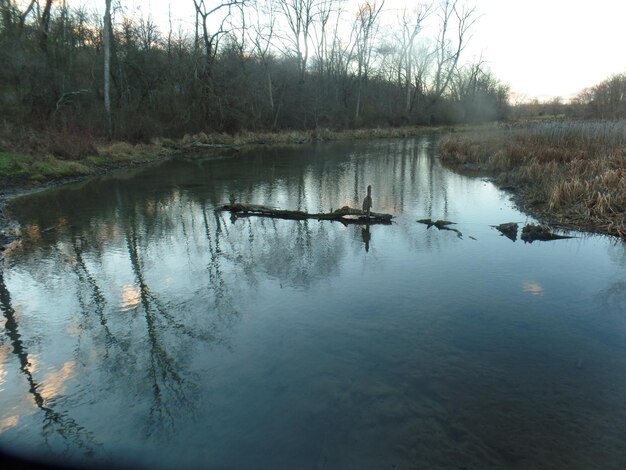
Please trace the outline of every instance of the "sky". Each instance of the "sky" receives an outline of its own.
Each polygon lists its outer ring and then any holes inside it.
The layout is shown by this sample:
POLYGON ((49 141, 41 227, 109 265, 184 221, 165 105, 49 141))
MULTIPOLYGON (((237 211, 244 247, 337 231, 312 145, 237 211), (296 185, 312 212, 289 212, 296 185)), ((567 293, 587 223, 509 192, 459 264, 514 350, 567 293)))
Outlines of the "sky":
MULTIPOLYGON (((470 61, 481 58, 498 79, 510 86, 513 93, 513 100, 538 98, 543 100, 559 97, 566 99, 573 97, 583 89, 599 83, 614 74, 626 72, 626 0, 467 0, 475 6, 480 16, 474 27, 472 37, 465 52, 465 60, 470 61)), ((166 25, 169 5, 172 4, 172 16, 190 29, 193 27, 193 0, 122 0, 123 4, 152 15, 157 22, 166 25)), ((386 0, 385 8, 390 16, 395 16, 394 11, 406 5, 410 8, 419 2, 415 0, 386 0)), ((97 5, 104 4, 104 0, 98 0, 97 5)), ((207 0, 208 5, 217 0, 207 0)), ((356 4, 358 0, 347 0, 356 4)))
POLYGON ((511 86, 512 91, 529 99, 536 97, 544 99, 559 96, 566 99, 575 95, 584 88, 595 85, 613 74, 626 72, 626 0, 476 0, 476 4, 482 15, 476 27, 467 53, 481 55, 496 76, 511 86))

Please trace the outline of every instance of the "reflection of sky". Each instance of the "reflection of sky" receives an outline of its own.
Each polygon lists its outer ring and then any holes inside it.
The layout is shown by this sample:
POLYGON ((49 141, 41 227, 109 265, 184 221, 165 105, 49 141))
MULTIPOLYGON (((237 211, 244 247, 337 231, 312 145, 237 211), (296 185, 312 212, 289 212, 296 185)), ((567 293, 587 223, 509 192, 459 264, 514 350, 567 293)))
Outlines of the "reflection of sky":
POLYGON ((8 346, 0 346, 0 394, 3 390, 3 385, 6 378, 7 373, 6 366, 6 362, 9 355, 10 350, 8 346))
MULTIPOLYGON (((350 434, 352 428, 410 441, 413 434, 392 421, 379 403, 395 403, 397 415, 407 417, 402 406, 451 419, 444 397, 472 408, 498 389, 507 401, 528 378, 538 390, 546 383, 535 371, 551 368, 586 347, 591 356, 616 360, 612 373, 621 368, 613 354, 626 337, 626 327, 616 316, 596 321, 602 310, 595 297, 623 277, 624 265, 615 248, 599 237, 529 244, 504 238, 489 225, 526 219, 490 183, 455 175, 428 158, 426 143, 410 140, 297 147, 297 161, 291 150, 244 153, 234 161, 166 162, 166 172, 148 168, 139 178, 119 182, 112 175, 75 190, 69 187, 20 201, 23 219, 44 228, 63 217, 69 222, 53 231, 37 231, 12 253, 5 277, 31 373, 44 402, 65 418, 59 425, 93 431, 107 451, 136 446, 137 453, 196 457, 207 445, 202 436, 211 436, 213 453, 226 459, 232 449, 252 460, 256 448, 290 443, 304 448, 317 442, 317 430, 302 431, 291 418, 350 434), (244 218, 231 222, 229 214, 215 214, 212 209, 232 192, 247 202, 319 211, 346 204, 359 206, 367 185, 373 185, 375 209, 396 214, 394 225, 370 227, 371 251, 365 251, 360 227, 327 222, 244 218), (440 384, 427 401, 415 399, 407 382, 432 368, 439 369, 423 385, 440 384), (415 222, 423 217, 452 219, 464 237, 415 222), (366 426, 362 416, 350 407, 372 410, 372 423, 366 426), (438 408, 430 408, 429 399, 442 401, 438 408), (530 357, 543 362, 529 369, 530 357), (355 425, 343 429, 339 418, 355 425), (463 398, 456 390, 468 390, 463 398)), ((41 442, 41 419, 12 349, 0 349, 0 421, 5 442, 13 443, 27 434, 34 446, 41 442)), ((581 375, 566 377, 589 392, 607 383, 622 391, 621 373, 601 377, 595 384, 580 383, 581 375)), ((489 427, 482 414, 469 418, 489 427)), ((380 438, 365 440, 371 448, 380 438)))
POLYGON ((40 393, 44 400, 50 400, 64 393, 67 381, 76 375, 76 363, 73 361, 68 361, 63 364, 60 369, 51 371, 45 374, 40 383, 40 393))
POLYGON ((136 286, 132 285, 128 285, 124 287, 122 292, 121 311, 131 310, 138 306, 140 301, 140 291, 136 286))
POLYGON ((11 416, 6 418, 0 419, 0 434, 9 429, 16 426, 19 422, 19 416, 11 416))
POLYGON ((535 282, 529 281, 524 281, 523 284, 523 291, 535 296, 539 296, 543 295, 544 291, 543 287, 539 284, 535 282))

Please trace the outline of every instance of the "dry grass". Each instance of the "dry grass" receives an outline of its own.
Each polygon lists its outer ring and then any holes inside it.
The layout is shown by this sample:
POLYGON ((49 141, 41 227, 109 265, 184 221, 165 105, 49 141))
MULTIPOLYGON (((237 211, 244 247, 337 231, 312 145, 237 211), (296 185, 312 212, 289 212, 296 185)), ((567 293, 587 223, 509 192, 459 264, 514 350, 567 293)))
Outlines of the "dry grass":
POLYGON ((338 131, 322 128, 309 131, 304 131, 256 132, 243 131, 234 135, 226 134, 206 133, 202 132, 194 135, 186 135, 180 142, 182 146, 195 142, 212 145, 226 145, 241 146, 262 144, 273 145, 282 145, 299 144, 307 142, 315 142, 345 140, 354 140, 384 138, 403 138, 435 132, 443 129, 428 127, 403 127, 399 128, 384 128, 345 130, 338 131))
POLYGON ((533 207, 533 211, 560 224, 626 237, 626 131, 626 121, 594 121, 590 122, 547 122, 516 126, 500 126, 480 131, 449 135, 442 140, 441 147, 442 160, 453 165, 496 177, 497 181, 503 185, 513 185, 520 191, 522 204, 533 207))
POLYGON ((415 127, 337 131, 318 129, 311 131, 251 132, 241 132, 235 135, 202 132, 194 135, 187 135, 179 140, 162 138, 156 139, 150 144, 132 144, 125 142, 105 143, 85 134, 50 131, 39 131, 11 126, 5 122, 0 122, 0 181, 6 185, 17 185, 84 176, 99 173, 104 170, 160 160, 194 148, 194 144, 205 144, 199 148, 205 153, 207 146, 226 146, 242 147, 252 145, 294 145, 311 142, 352 139, 365 139, 415 136, 442 129, 415 127))

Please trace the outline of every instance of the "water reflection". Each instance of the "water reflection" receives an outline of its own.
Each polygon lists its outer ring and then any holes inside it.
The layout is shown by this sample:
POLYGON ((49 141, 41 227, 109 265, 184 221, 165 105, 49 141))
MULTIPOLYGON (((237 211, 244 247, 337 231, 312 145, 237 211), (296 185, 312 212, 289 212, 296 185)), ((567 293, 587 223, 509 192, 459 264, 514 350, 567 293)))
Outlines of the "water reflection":
POLYGON ((361 234, 365 248, 366 252, 369 252, 369 248, 371 239, 370 225, 369 224, 364 226, 361 229, 361 234))
POLYGON ((438 164, 432 139, 371 143, 343 143, 249 152, 232 159, 175 161, 131 175, 115 175, 17 200, 13 207, 25 229, 23 239, 9 251, 0 280, 0 305, 5 321, 5 343, 0 342, 0 445, 28 441, 34 448, 51 452, 88 453, 155 467, 198 466, 257 468, 344 467, 504 467, 508 465, 594 464, 601 453, 609 463, 620 463, 626 409, 623 403, 625 361, 617 352, 626 347, 626 326, 617 315, 599 315, 623 310, 626 260, 620 250, 596 238, 570 240, 548 245, 518 245, 504 240, 489 225, 524 219, 491 184, 451 174, 438 164), (213 210, 232 195, 239 201, 314 212, 359 205, 368 185, 372 185, 376 210, 396 215, 393 226, 347 226, 329 221, 234 218, 213 210), (423 218, 454 220, 459 232, 433 230, 415 222, 423 218), (45 416, 42 427, 34 411, 45 416))
POLYGON ((531 281, 524 281, 523 284, 523 288, 524 292, 530 293, 531 295, 536 296, 542 296, 544 292, 544 289, 539 283, 531 281))
MULTIPOLYGON (((55 446, 51 441, 58 436, 80 449, 87 455, 92 454, 97 444, 92 433, 85 429, 66 413, 57 411, 51 406, 51 399, 61 393, 68 378, 73 377, 74 363, 65 363, 61 370, 45 375, 42 382, 37 382, 34 377, 29 355, 21 336, 16 318, 16 313, 12 306, 10 294, 5 283, 3 270, 0 268, 0 309, 5 319, 5 332, 19 361, 19 369, 26 379, 28 390, 35 404, 44 414, 42 429, 42 436, 47 445, 55 446)), ((20 417, 16 415, 2 418, 1 428, 4 431, 18 424, 20 417)))

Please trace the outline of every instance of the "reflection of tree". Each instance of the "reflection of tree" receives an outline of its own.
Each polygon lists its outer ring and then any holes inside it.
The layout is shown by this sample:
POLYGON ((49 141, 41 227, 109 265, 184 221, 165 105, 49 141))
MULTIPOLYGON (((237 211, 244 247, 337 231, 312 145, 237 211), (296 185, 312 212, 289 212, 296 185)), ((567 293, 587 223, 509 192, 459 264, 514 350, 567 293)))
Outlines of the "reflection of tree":
POLYGON ((626 281, 617 281, 612 284, 606 289, 600 292, 597 297, 603 307, 603 311, 624 313, 626 310, 626 281))
POLYGON ((104 313, 106 305, 106 299, 96 280, 87 267, 83 258, 81 238, 75 237, 73 241, 75 260, 73 268, 76 275, 80 283, 86 285, 87 289, 79 289, 78 294, 78 300, 82 311, 85 316, 89 316, 91 310, 83 298, 82 293, 86 291, 91 293, 90 299, 93 306, 93 310, 97 317, 104 331, 105 337, 105 346, 108 356, 108 349, 111 344, 117 344, 118 342, 110 330, 107 319, 104 313))
POLYGON ((368 224, 363 227, 362 227, 361 231, 362 239, 365 245, 365 248, 366 252, 369 252, 369 248, 371 239, 370 225, 368 224))
POLYGON ((27 350, 21 338, 14 310, 11 303, 11 298, 4 279, 3 272, 0 268, 0 308, 5 318, 5 330, 13 348, 13 352, 19 360, 20 370, 26 378, 29 386, 29 392, 33 397, 35 405, 44 412, 43 434, 46 439, 54 435, 58 435, 78 448, 83 450, 86 455, 92 455, 97 445, 91 433, 81 426, 72 418, 51 408, 39 391, 42 384, 36 382, 32 372, 27 350))
MULTIPOLYGON (((55 252, 62 248, 69 254, 77 295, 67 310, 73 313, 77 301, 80 311, 68 320, 82 322, 78 346, 91 363, 94 401, 106 400, 104 393, 130 396, 137 400, 136 413, 128 416, 130 426, 139 426, 138 434, 167 438, 180 422, 189 419, 189 409, 207 397, 194 392, 194 383, 210 383, 193 376, 193 367, 208 367, 213 358, 199 358, 197 351, 205 352, 217 343, 227 343, 229 331, 242 319, 241 305, 254 315, 255 297, 276 295, 278 285, 305 288, 338 275, 344 264, 354 270, 354 262, 345 263, 349 256, 360 257, 374 236, 371 251, 384 246, 386 234, 404 234, 407 244, 446 243, 447 237, 415 237, 415 220, 420 217, 445 218, 448 205, 447 177, 434 158, 434 147, 410 140, 394 142, 341 143, 315 147, 302 146, 295 160, 292 149, 283 155, 269 153, 258 159, 244 156, 246 165, 231 161, 203 161, 177 167, 167 175, 167 168, 153 172, 149 169, 140 177, 127 182, 110 179, 85 185, 79 191, 67 189, 47 196, 51 201, 39 213, 35 203, 47 199, 39 196, 28 210, 22 211, 26 220, 43 228, 41 237, 11 260, 35 273, 37 295, 44 295, 46 280, 36 274, 40 266, 52 269, 67 267, 55 252), (359 205, 368 183, 373 185, 375 208, 398 215, 398 223, 389 229, 347 228, 330 222, 239 219, 233 224, 211 209, 234 192, 239 200, 288 208, 326 211, 346 205, 359 205), (131 311, 126 304, 118 313, 119 287, 132 293, 131 311), (63 228, 44 232, 62 218, 68 221, 63 228)), ((46 406, 27 367, 21 368, 41 406, 46 406)), ((67 397, 66 402, 73 400, 80 406, 80 397, 67 397)), ((57 338, 50 338, 50 344, 56 345, 57 338)))
POLYGON ((222 263, 223 254, 221 245, 222 227, 225 225, 221 218, 222 213, 214 213, 215 217, 215 228, 212 235, 207 208, 205 202, 200 202, 200 206, 203 219, 204 234, 208 244, 209 260, 208 258, 207 269, 209 280, 207 287, 213 300, 213 314, 217 316, 221 324, 225 326, 230 327, 235 319, 239 317, 239 313, 233 305, 232 298, 232 293, 230 288, 226 281, 222 263))
POLYGON ((150 346, 149 355, 149 374, 151 383, 153 402, 150 411, 150 418, 148 424, 148 434, 155 430, 163 431, 172 430, 174 423, 172 409, 179 405, 189 403, 186 394, 189 390, 189 386, 178 371, 182 369, 174 358, 163 345, 163 325, 158 323, 163 320, 167 326, 185 331, 185 327, 174 318, 151 292, 144 277, 141 261, 139 256, 136 223, 133 215, 129 215, 130 219, 126 234, 127 247, 132 268, 140 294, 140 298, 146 320, 148 340, 150 346))
MULTIPOLYGON (((315 278, 321 278, 333 272, 341 263, 343 248, 348 238, 327 227, 330 223, 304 220, 253 219, 245 217, 240 219, 235 219, 231 227, 224 231, 224 246, 219 255, 228 262, 231 269, 242 274, 238 283, 245 279, 250 287, 258 286, 259 274, 264 273, 283 282, 307 285, 315 278), (336 235, 335 239, 331 239, 332 234, 336 235)), ((222 215, 216 213, 216 220, 220 220, 222 215)), ((207 227, 208 238, 210 238, 210 228, 207 227)), ((218 237, 222 229, 217 230, 218 237)))

